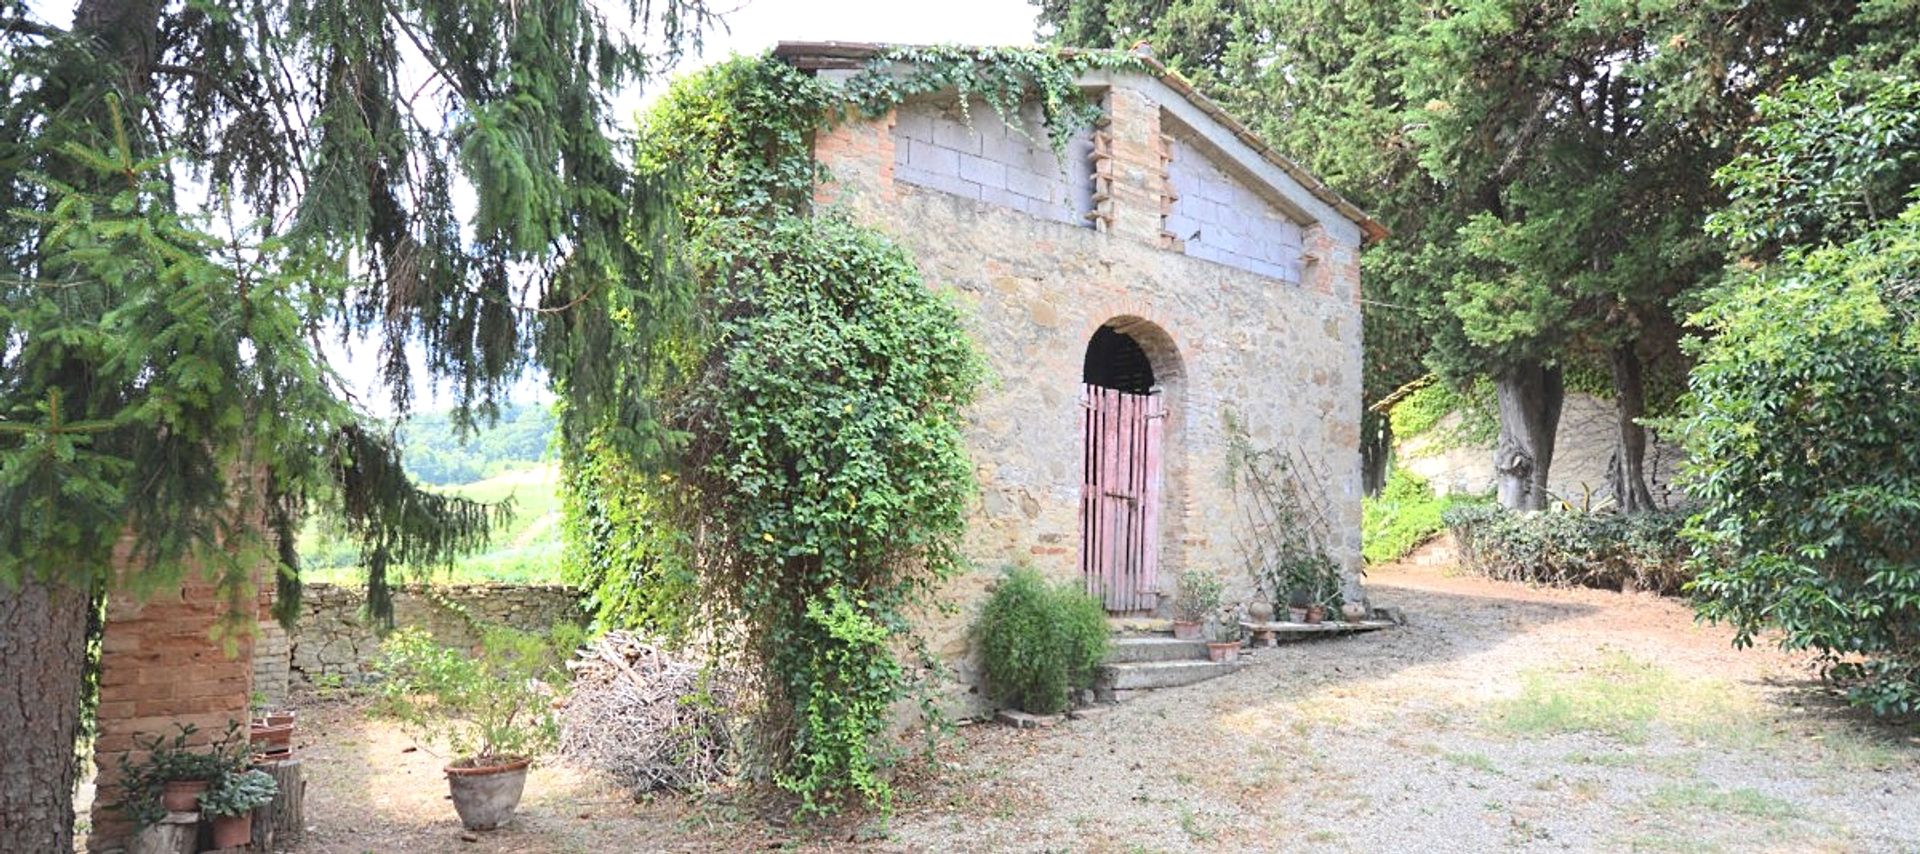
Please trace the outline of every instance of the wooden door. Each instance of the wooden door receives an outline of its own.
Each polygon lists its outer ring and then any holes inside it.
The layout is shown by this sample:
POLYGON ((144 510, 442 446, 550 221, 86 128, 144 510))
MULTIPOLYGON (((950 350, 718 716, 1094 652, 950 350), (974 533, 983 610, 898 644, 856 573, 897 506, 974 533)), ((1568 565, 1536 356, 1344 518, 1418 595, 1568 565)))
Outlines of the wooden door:
POLYGON ((1150 611, 1157 606, 1156 579, 1158 544, 1157 509, 1160 486, 1161 441, 1165 420, 1162 397, 1157 393, 1140 395, 1092 385, 1083 385, 1081 428, 1084 449, 1081 508, 1081 568, 1089 593, 1101 599, 1110 612, 1150 611))

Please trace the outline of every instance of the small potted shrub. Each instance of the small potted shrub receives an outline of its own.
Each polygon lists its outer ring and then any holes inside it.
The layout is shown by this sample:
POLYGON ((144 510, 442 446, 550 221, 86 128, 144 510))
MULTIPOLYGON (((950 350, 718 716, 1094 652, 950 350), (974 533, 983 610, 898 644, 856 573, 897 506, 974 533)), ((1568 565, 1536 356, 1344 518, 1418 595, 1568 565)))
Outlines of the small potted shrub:
POLYGON ((1216 662, 1237 662, 1243 641, 1243 629, 1234 613, 1222 612, 1214 617, 1211 621, 1207 644, 1210 661, 1216 662))
POLYGON ((243 763, 244 742, 240 738, 238 723, 233 723, 224 737, 203 749, 193 749, 188 745, 198 730, 193 724, 176 724, 177 732, 170 738, 159 736, 135 740, 137 749, 148 754, 148 759, 137 764, 129 761, 129 753, 119 757, 122 790, 125 794, 121 806, 137 824, 144 827, 153 824, 170 812, 192 812, 198 809, 198 799, 228 770, 243 763))
POLYGON ((440 646, 422 629, 408 628, 394 633, 383 645, 379 669, 384 679, 378 711, 398 719, 417 740, 449 749, 453 759, 445 768, 454 805, 466 829, 491 830, 510 819, 520 800, 531 761, 554 744, 558 732, 551 708, 552 689, 544 680, 558 673, 553 649, 539 636, 503 628, 487 630, 477 655, 440 646))
POLYGON ((252 837, 252 812, 273 800, 277 793, 277 785, 272 777, 260 770, 227 769, 199 799, 202 816, 210 818, 214 848, 225 849, 247 844, 252 837))
POLYGON ((1175 637, 1184 640, 1196 640, 1204 637, 1203 624, 1210 614, 1219 607, 1223 588, 1222 582, 1214 575, 1198 570, 1187 570, 1179 576, 1177 593, 1174 603, 1173 632, 1175 637))

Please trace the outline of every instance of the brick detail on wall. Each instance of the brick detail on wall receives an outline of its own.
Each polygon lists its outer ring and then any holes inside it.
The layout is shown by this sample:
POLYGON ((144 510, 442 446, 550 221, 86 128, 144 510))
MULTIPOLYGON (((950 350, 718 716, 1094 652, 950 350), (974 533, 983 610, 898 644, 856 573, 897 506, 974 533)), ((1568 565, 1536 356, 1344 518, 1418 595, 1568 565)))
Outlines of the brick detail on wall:
POLYGON ((1104 99, 1109 123, 1104 130, 1106 154, 1103 171, 1097 171, 1094 201, 1103 214, 1111 234, 1155 246, 1162 246, 1162 225, 1168 192, 1167 161, 1161 134, 1160 108, 1143 94, 1129 89, 1112 89, 1104 99))
POLYGON ((289 637, 287 631, 275 620, 267 617, 260 622, 253 653, 253 695, 269 707, 285 704, 289 689, 289 637))
MULTIPOLYGON (((133 829, 114 806, 121 798, 119 760, 125 754, 134 764, 145 760, 146 754, 135 749, 136 738, 174 735, 176 724, 193 724, 198 730, 191 743, 203 746, 223 735, 230 721, 247 722, 254 667, 252 652, 255 639, 249 635, 230 639, 230 646, 214 640, 216 628, 230 612, 233 603, 209 581, 196 576, 143 600, 131 595, 110 596, 101 649, 98 720, 95 760, 98 769, 88 848, 95 851, 115 850, 126 842, 133 829)), ((266 603, 248 603, 264 615, 266 603)))
POLYGON ((1170 200, 1163 227, 1168 246, 1190 256, 1227 265, 1296 284, 1302 281, 1303 228, 1242 180, 1226 172, 1191 141, 1168 136, 1170 200))
MULTIPOLYGON (((414 584, 396 589, 393 594, 395 625, 424 627, 439 643, 461 649, 477 646, 485 625, 500 625, 542 633, 561 621, 584 625, 588 621, 579 591, 562 585, 462 584, 428 587, 414 584)), ((301 614, 290 639, 288 654, 292 679, 308 686, 323 678, 337 678, 349 684, 365 678, 377 656, 381 637, 364 611, 365 595, 359 588, 327 584, 311 584, 304 591, 301 614)))
POLYGON ((1004 121, 987 103, 974 101, 963 116, 953 102, 917 101, 898 108, 892 127, 892 176, 897 181, 1008 208, 1053 221, 1084 225, 1093 206, 1093 181, 1088 157, 1093 145, 1091 133, 1084 132, 1067 141, 1064 151, 1057 156, 1046 134, 1037 105, 1029 105, 1017 119, 1017 126, 1004 121))

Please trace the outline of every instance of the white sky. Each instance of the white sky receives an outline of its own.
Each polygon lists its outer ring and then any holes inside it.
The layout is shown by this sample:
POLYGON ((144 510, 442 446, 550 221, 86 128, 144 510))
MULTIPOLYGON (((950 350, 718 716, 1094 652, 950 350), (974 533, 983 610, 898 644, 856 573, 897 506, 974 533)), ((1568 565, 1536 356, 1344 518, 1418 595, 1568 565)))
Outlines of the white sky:
MULTIPOLYGON (((1034 42, 1037 9, 1029 0, 970 0, 958 3, 917 0, 750 0, 723 16, 724 28, 706 34, 702 54, 685 58, 667 77, 650 80, 638 91, 625 93, 616 100, 616 114, 626 119, 666 87, 671 78, 739 54, 759 54, 781 41, 836 41, 929 44, 1026 45, 1034 42)), ((376 414, 389 413, 388 396, 377 384, 378 346, 370 342, 349 348, 334 360, 364 404, 376 414)), ((449 400, 426 387, 424 365, 416 358, 414 411, 433 411, 449 405, 449 400)), ((530 377, 519 384, 510 395, 517 402, 547 400, 543 380, 530 377)), ((714 8, 724 10, 735 0, 711 0, 714 8)))

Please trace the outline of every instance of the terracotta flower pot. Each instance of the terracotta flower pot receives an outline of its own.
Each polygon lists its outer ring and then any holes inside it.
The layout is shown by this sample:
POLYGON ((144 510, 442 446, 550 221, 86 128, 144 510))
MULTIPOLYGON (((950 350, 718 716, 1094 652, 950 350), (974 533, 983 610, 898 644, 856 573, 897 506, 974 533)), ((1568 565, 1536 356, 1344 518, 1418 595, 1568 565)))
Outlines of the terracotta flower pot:
POLYGON ((252 814, 250 812, 237 816, 217 816, 212 818, 211 831, 214 848, 223 850, 248 845, 251 839, 252 814))
POLYGON ((267 755, 276 755, 290 752, 294 726, 290 723, 278 725, 262 725, 257 723, 250 729, 250 746, 254 752, 267 755))
POLYGON ((495 765, 474 767, 468 759, 446 768, 452 799, 464 827, 470 830, 493 830, 510 819, 522 796, 531 759, 517 759, 495 765))
POLYGON ((1342 611, 1343 618, 1349 622, 1360 622, 1366 619, 1367 615, 1367 608, 1363 605, 1356 603, 1348 603, 1343 606, 1342 611))
POLYGON ((1214 662, 1237 662, 1241 644, 1237 642, 1209 642, 1207 646, 1210 660, 1214 662))
POLYGON ((1202 628, 1202 623, 1194 621, 1173 620, 1172 625, 1174 637, 1183 640, 1195 640, 1201 638, 1202 628))
POLYGON ((201 780, 177 780, 165 782, 162 786, 160 805, 169 812, 198 812, 198 797, 209 789, 211 781, 201 780))
POLYGON ((1307 622, 1307 609, 1303 607, 1288 607, 1288 617, 1290 622, 1299 623, 1307 622))
POLYGON ((1311 605, 1306 609, 1305 622, 1311 624, 1318 624, 1324 621, 1326 614, 1326 608, 1322 605, 1311 605))

